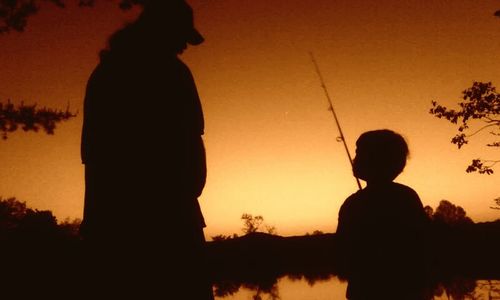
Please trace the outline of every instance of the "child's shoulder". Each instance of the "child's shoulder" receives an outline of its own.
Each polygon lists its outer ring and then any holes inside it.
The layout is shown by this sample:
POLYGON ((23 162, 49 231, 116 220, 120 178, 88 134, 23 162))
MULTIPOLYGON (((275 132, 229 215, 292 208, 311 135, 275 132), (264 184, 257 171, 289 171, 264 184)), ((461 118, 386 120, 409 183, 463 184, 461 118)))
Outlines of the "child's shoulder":
POLYGON ((340 209, 340 213, 347 211, 358 205, 363 197, 364 193, 365 194, 364 190, 358 190, 358 191, 352 194, 344 200, 343 204, 342 204, 340 209))
POLYGON ((372 187, 368 187, 357 191, 346 198, 341 207, 341 210, 346 210, 363 204, 366 200, 374 198, 376 199, 383 198, 408 199, 412 199, 420 201, 418 195, 416 191, 410 187, 396 182, 391 182, 390 184, 372 187))
POLYGON ((417 197, 418 199, 418 195, 417 193, 414 189, 410 187, 399 183, 393 182, 392 184, 392 188, 394 191, 395 192, 408 195, 409 196, 417 197))

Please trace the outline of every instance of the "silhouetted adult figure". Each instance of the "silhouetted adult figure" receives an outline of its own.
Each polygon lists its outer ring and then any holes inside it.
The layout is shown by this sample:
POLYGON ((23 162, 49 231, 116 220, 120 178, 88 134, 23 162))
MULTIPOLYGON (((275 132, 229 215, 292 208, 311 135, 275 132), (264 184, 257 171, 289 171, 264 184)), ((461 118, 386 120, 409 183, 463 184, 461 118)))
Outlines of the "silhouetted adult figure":
POLYGON ((195 84, 190 70, 178 57, 189 45, 199 45, 204 39, 194 27, 192 9, 184 0, 148 0, 137 20, 110 36, 108 48, 101 52, 100 61, 88 81, 84 105, 84 119, 82 137, 82 159, 85 166, 85 197, 84 216, 81 233, 87 245, 92 268, 87 276, 96 279, 91 283, 94 290, 104 288, 108 293, 123 292, 127 294, 135 292, 156 294, 160 298, 185 299, 211 299, 211 288, 203 273, 204 221, 197 198, 201 194, 206 178, 205 152, 202 137, 204 130, 203 113, 195 84))
POLYGON ((428 225, 428 219, 417 193, 411 188, 393 181, 404 169, 409 151, 407 144, 402 136, 390 130, 376 130, 363 133, 356 142, 356 155, 353 162, 353 172, 356 177, 366 181, 366 187, 347 198, 340 209, 337 232, 341 253, 339 260, 341 264, 341 276, 348 279, 347 298, 352 300, 367 299, 424 299, 425 291, 426 258, 425 253, 425 232, 428 225))

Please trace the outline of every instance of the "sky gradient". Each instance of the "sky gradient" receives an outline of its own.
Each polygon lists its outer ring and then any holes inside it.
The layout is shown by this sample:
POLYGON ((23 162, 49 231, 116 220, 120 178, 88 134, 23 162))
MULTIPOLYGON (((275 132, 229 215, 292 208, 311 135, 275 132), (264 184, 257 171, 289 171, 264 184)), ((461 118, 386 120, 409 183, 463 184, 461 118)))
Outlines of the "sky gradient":
MULTIPOLYGON (((205 44, 187 49, 182 58, 191 68, 197 84, 206 120, 205 139, 208 163, 207 185, 200 200, 207 223, 206 235, 241 233, 241 213, 260 215, 282 235, 297 235, 318 230, 335 232, 338 211, 344 199, 357 190, 342 143, 335 142, 338 132, 308 53, 313 52, 320 67, 352 154, 357 136, 368 130, 387 128, 400 132, 410 144, 410 159, 404 173, 395 180, 415 189, 425 205, 435 207, 443 198, 463 207, 475 222, 500 219, 500 211, 489 208, 500 194, 500 170, 490 176, 464 173, 471 158, 498 158, 498 152, 483 147, 489 140, 487 134, 472 138, 470 144, 459 150, 449 142, 457 127, 428 114, 432 99, 452 107, 461 99, 461 92, 475 81, 490 81, 500 89, 500 19, 492 15, 500 6, 498 1, 410 1, 253 0, 192 0, 196 26, 206 39, 205 44)), ((63 109, 67 106, 80 113, 76 118, 59 126, 54 136, 19 132, 0 142, 0 196, 5 197, 15 196, 34 208, 52 210, 59 219, 82 217, 84 183, 79 151, 85 84, 109 35, 127 20, 133 19, 137 11, 121 12, 114 2, 105 1, 88 10, 70 5, 64 11, 47 4, 30 20, 24 33, 11 33, 0 36, 0 101, 35 103, 63 109)))

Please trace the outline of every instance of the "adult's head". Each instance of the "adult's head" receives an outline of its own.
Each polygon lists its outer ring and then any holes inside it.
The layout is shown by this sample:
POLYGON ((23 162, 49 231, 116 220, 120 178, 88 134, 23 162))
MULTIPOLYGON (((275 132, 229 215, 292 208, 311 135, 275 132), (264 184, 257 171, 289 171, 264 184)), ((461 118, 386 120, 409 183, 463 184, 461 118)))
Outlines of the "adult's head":
POLYGON ((369 183, 389 182, 395 179, 404 169, 409 152, 408 146, 404 138, 399 134, 387 129, 364 132, 358 139, 356 143, 356 156, 353 162, 353 170, 354 176, 363 180, 369 183))
POLYGON ((164 35, 157 38, 164 38, 168 40, 180 43, 194 45, 198 45, 205 41, 203 37, 194 26, 193 10, 185 0, 147 0, 144 4, 144 9, 138 20, 140 24, 154 31, 164 35))
POLYGON ((137 19, 123 28, 119 30, 110 37, 108 48, 101 53, 101 57, 105 57, 109 54, 124 55, 153 55, 158 52, 165 55, 174 54, 180 54, 186 49, 188 44, 193 45, 198 45, 205 41, 203 37, 194 26, 193 11, 187 2, 183 0, 146 0, 143 4, 143 10, 137 19))

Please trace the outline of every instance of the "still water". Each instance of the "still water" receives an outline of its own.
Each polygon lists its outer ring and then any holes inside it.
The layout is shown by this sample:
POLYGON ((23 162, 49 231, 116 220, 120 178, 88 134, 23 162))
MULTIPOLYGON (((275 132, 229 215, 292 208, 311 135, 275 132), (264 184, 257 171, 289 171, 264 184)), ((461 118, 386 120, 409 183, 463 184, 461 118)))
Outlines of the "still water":
MULTIPOLYGON (((215 286, 216 295, 215 299, 222 300, 306 300, 321 300, 346 299, 345 294, 347 286, 347 282, 339 280, 336 276, 327 279, 311 281, 303 278, 298 278, 283 277, 278 279, 276 284, 271 288, 267 288, 263 289, 251 284, 245 284, 227 289, 221 291, 227 295, 217 295, 218 286, 215 286)), ((438 286, 435 290, 433 300, 455 300, 459 299, 488 300, 500 300, 500 280, 459 280, 438 286)))

